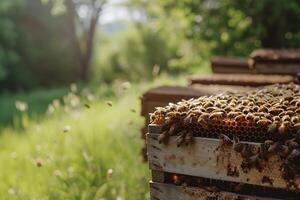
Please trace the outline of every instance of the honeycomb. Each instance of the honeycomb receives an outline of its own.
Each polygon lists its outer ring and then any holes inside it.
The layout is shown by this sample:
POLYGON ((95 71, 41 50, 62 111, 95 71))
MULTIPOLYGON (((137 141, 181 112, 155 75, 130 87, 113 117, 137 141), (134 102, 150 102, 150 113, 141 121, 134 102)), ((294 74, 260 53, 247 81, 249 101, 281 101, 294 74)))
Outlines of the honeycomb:
POLYGON ((207 96, 203 96, 196 99, 184 100, 175 104, 171 103, 165 107, 158 107, 151 116, 151 124, 162 125, 163 129, 161 140, 166 141, 168 136, 177 135, 189 140, 190 138, 199 136, 203 137, 218 138, 223 134, 231 138, 238 138, 245 141, 261 142, 270 139, 279 140, 293 137, 300 134, 300 86, 296 84, 293 83, 289 84, 276 84, 245 92, 229 92, 216 95, 207 96))

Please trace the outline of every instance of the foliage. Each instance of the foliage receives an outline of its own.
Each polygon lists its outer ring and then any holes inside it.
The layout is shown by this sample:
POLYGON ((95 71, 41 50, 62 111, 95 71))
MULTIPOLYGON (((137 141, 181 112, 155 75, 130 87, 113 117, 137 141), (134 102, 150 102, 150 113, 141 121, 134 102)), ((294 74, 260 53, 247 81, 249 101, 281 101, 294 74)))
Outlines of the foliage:
POLYGON ((174 3, 174 1, 162 1, 162 5, 166 13, 181 12, 189 20, 190 28, 186 32, 186 36, 196 43, 200 43, 203 41, 207 41, 213 54, 241 56, 247 56, 253 49, 261 47, 268 48, 293 48, 300 47, 300 30, 298 24, 300 24, 300 3, 296 0, 287 1, 281 0, 277 1, 267 0, 256 1, 250 0, 244 1, 240 0, 236 1, 224 0, 217 1, 203 0, 194 1, 188 0, 184 0, 179 3, 174 3))
MULTIPOLYGON (((172 78, 161 76, 151 84, 143 82, 139 84, 128 84, 125 91, 122 82, 116 82, 112 85, 99 85, 88 88, 81 87, 78 92, 73 84, 69 92, 57 99, 60 103, 50 103, 55 109, 40 117, 38 121, 30 117, 24 112, 20 120, 24 129, 19 129, 15 126, 6 126, 1 129, 0 142, 0 162, 6 164, 0 166, 0 176, 1 180, 0 187, 1 199, 45 199, 49 200, 72 199, 95 200, 101 199, 112 200, 121 199, 132 200, 149 199, 149 172, 147 164, 142 162, 140 150, 144 142, 140 139, 140 128, 144 122, 139 115, 139 97, 142 92, 151 87, 163 84, 184 84, 183 77, 172 78), (107 105, 106 100, 112 101, 112 107, 107 105)), ((11 97, 10 99, 23 100, 33 98, 42 98, 41 95, 48 96, 41 91, 37 91, 27 95, 11 97)), ((33 104, 43 104, 41 100, 28 102, 28 110, 36 108, 33 104)), ((48 91, 50 93, 58 95, 58 91, 48 91)))
POLYGON ((0 87, 8 89, 24 89, 31 88, 35 86, 47 86, 65 83, 75 80, 78 74, 76 61, 71 42, 68 36, 68 30, 66 25, 67 21, 65 15, 51 15, 51 9, 52 5, 43 5, 40 0, 13 0, 11 1, 1 1, 0 5, 1 13, 3 16, 0 21, 1 30, 0 33, 0 87))

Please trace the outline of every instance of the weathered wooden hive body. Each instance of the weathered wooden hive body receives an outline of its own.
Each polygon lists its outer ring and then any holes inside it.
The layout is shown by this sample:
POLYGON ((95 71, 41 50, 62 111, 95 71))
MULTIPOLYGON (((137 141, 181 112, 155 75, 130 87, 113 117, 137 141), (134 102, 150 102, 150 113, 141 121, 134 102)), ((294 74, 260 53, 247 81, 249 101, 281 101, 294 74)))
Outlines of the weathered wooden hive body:
POLYGON ((249 66, 254 73, 269 74, 295 74, 300 73, 300 49, 260 49, 254 51, 250 54, 248 64, 249 62, 249 66))
POLYGON ((152 171, 151 198, 155 200, 178 199, 300 199, 300 90, 300 86, 295 84, 278 85, 278 84, 244 92, 234 92, 202 97, 180 102, 159 108, 152 114, 147 137, 147 145, 149 164, 152 171))

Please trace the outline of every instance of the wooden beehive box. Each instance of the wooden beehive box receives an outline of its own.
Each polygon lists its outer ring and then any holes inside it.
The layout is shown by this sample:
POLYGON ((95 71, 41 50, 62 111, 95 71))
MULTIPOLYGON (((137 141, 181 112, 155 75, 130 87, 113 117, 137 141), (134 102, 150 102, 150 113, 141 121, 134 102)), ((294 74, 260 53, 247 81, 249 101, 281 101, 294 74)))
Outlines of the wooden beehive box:
MULTIPOLYGON (((144 126, 141 131, 141 139, 145 139, 146 134, 148 125, 150 121, 149 114, 154 111, 156 107, 160 107, 168 105, 170 103, 175 103, 181 100, 187 100, 192 98, 196 98, 205 95, 210 95, 218 93, 224 91, 236 91, 247 90, 247 87, 224 85, 217 85, 213 84, 211 85, 197 84, 193 84, 195 85, 182 87, 183 86, 164 86, 151 89, 146 92, 143 96, 141 100, 141 114, 145 120, 144 126)), ((142 150, 142 154, 146 161, 146 146, 142 150)))
MULTIPOLYGON (((184 199, 188 200, 197 199, 210 199, 213 195, 218 197, 211 199, 287 199, 286 190, 290 190, 290 185, 280 176, 279 158, 274 156, 269 160, 269 165, 260 172, 255 169, 245 172, 241 167, 242 157, 229 149, 223 148, 219 148, 220 139, 207 138, 199 137, 195 138, 194 145, 178 148, 175 141, 176 137, 171 137, 168 145, 163 144, 158 142, 158 136, 161 132, 161 126, 150 125, 147 137, 147 148, 148 152, 149 166, 152 172, 152 181, 150 185, 151 189, 151 199, 155 200, 176 199, 184 199), (232 183, 244 184, 251 188, 246 193, 242 194, 233 191, 227 192, 217 191, 211 191, 207 189, 185 185, 177 185, 173 182, 167 181, 166 174, 174 174, 185 177, 200 177, 212 181, 216 180, 226 187, 226 191, 230 187, 232 183), (272 197, 272 194, 277 195, 277 198, 272 197), (256 193, 251 193, 256 190, 260 192, 256 193), (261 198, 256 194, 262 194, 261 198)), ((293 191, 300 185, 300 178, 293 183, 293 191)), ((259 146, 259 143, 252 143, 250 144, 259 146)), ((293 193, 291 199, 296 198, 293 193)))
POLYGON ((217 73, 234 74, 251 74, 255 72, 251 70, 248 63, 248 60, 243 58, 239 58, 223 57, 213 57, 211 60, 211 66, 213 73, 217 73))
POLYGON ((250 68, 255 72, 253 73, 272 74, 296 74, 300 72, 300 49, 261 49, 253 51, 249 57, 249 64, 250 68))

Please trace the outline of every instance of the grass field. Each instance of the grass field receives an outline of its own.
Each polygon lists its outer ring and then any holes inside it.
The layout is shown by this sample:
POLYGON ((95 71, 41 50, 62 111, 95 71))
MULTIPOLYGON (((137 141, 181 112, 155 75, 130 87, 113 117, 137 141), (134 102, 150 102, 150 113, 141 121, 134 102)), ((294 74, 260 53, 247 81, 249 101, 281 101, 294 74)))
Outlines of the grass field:
POLYGON ((45 113, 47 107, 46 103, 51 102, 50 98, 41 96, 42 91, 21 95, 3 97, 0 102, 8 102, 6 110, 14 109, 14 101, 30 99, 28 103, 29 111, 17 115, 14 119, 12 124, 2 125, 0 139, 0 193, 1 199, 29 199, 48 200, 52 199, 121 200, 136 200, 149 199, 148 187, 149 175, 147 164, 143 163, 140 154, 140 150, 143 144, 140 138, 139 131, 143 123, 143 119, 139 115, 140 102, 139 98, 146 89, 154 85, 183 83, 182 79, 160 78, 152 84, 144 83, 136 84, 125 90, 123 84, 119 82, 111 86, 101 85, 92 89, 92 94, 82 87, 82 92, 69 92, 65 89, 53 90, 44 92, 45 96, 53 96, 62 103, 51 104, 51 112, 45 113), (39 98, 48 100, 39 100, 39 98))

